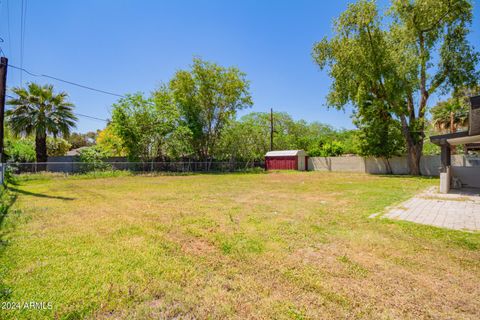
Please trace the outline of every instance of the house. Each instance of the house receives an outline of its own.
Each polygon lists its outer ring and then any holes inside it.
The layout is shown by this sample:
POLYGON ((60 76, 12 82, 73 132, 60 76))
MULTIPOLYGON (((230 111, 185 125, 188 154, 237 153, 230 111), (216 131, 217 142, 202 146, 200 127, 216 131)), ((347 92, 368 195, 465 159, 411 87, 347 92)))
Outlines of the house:
POLYGON ((84 149, 88 148, 89 147, 86 146, 82 147, 74 149, 71 150, 66 153, 66 156, 76 156, 80 155, 80 152, 84 149))
POLYGON ((451 165, 451 146, 460 145, 465 145, 468 150, 475 150, 480 142, 480 96, 475 96, 470 98, 471 104, 469 118, 469 129, 466 131, 433 136, 430 138, 431 142, 441 147, 441 159, 440 188, 440 192, 444 193, 448 193, 451 187, 459 187, 480 188, 480 167, 465 165, 461 167, 451 165))

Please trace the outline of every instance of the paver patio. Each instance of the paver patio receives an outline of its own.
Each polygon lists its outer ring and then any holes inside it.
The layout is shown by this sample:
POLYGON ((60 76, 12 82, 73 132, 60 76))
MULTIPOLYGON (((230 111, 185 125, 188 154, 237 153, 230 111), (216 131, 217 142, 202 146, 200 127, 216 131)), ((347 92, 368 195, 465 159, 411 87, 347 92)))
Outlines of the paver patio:
POLYGON ((442 194, 438 193, 437 188, 432 188, 412 198, 389 210, 383 217, 393 219, 405 220, 417 223, 458 230, 480 231, 480 190, 476 189, 469 189, 453 190, 448 194, 442 194))

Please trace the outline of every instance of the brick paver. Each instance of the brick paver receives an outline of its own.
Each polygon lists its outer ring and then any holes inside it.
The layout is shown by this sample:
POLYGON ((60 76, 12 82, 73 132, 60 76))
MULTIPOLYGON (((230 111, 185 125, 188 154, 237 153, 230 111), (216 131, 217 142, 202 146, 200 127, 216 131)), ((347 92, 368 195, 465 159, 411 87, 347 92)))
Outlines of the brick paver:
POLYGON ((454 191, 449 194, 439 194, 436 190, 436 188, 432 188, 412 198, 389 210, 383 217, 409 221, 421 224, 431 225, 450 229, 474 231, 480 231, 480 190, 468 190, 454 191))

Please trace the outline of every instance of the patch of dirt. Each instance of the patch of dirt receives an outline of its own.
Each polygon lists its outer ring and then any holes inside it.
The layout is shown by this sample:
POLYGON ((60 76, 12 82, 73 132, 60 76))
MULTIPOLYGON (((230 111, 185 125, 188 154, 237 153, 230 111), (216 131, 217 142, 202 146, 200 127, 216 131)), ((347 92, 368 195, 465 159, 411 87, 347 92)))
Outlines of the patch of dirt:
POLYGON ((199 238, 191 237, 178 233, 171 233, 166 237, 170 240, 180 246, 181 250, 187 254, 198 255, 196 256, 208 255, 213 253, 217 251, 217 249, 214 244, 211 243, 204 239, 199 238))
POLYGON ((179 303, 168 303, 160 298, 150 301, 146 301, 136 305, 128 310, 115 311, 115 310, 98 313, 95 314, 94 319, 116 320, 131 319, 167 319, 190 320, 197 319, 187 308, 179 303))
POLYGON ((216 251, 217 251, 215 246, 207 241, 206 241, 202 239, 194 238, 189 241, 185 242, 182 246, 182 250, 187 253, 190 254, 197 255, 201 255, 210 254, 216 251))
MULTIPOLYGON (((354 248, 347 245, 326 244, 313 247, 303 248, 294 252, 292 259, 305 265, 314 266, 317 270, 325 272, 324 284, 333 291, 345 296, 355 303, 351 307, 355 314, 372 317, 416 319, 421 318, 449 318, 476 319, 480 316, 480 302, 477 298, 480 292, 477 279, 471 274, 465 273, 460 269, 450 269, 447 262, 445 266, 437 265, 437 270, 432 270, 424 260, 418 261, 415 257, 411 257, 416 263, 416 267, 394 265, 391 260, 382 259, 375 251, 368 253, 362 248, 354 248), (349 267, 350 261, 355 265, 361 266, 370 272, 361 277, 351 273, 349 267), (342 255, 349 258, 346 264, 340 262, 342 255)), ((430 257, 433 262, 439 258, 430 257)))

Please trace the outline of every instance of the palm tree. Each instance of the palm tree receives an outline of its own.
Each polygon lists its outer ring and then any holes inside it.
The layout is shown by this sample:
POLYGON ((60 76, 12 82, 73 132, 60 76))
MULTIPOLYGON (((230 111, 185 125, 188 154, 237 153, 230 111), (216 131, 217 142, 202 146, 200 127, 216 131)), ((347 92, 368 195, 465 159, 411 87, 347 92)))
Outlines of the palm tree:
POLYGON ((466 127, 468 124, 468 107, 463 104, 456 101, 449 100, 445 102, 441 102, 432 108, 432 116, 433 123, 437 130, 442 131, 448 130, 452 133, 456 132, 458 128, 462 127, 466 127))
MULTIPOLYGON (((467 105, 456 98, 451 98, 446 101, 438 103, 431 111, 432 115, 432 122, 435 128, 439 131, 444 131, 449 130, 451 134, 457 132, 458 128, 465 127, 468 125, 469 109, 467 105)), ((457 152, 455 146, 451 146, 451 153, 453 154, 457 152)))
POLYGON ((16 87, 10 90, 18 96, 6 102, 14 108, 6 112, 7 122, 15 135, 35 135, 36 162, 46 162, 48 157, 46 139, 49 134, 55 137, 59 135, 68 136, 77 119, 73 112, 73 104, 67 101, 68 94, 64 92, 55 94, 53 90, 53 85, 41 85, 34 83, 29 83, 27 88, 16 87))

